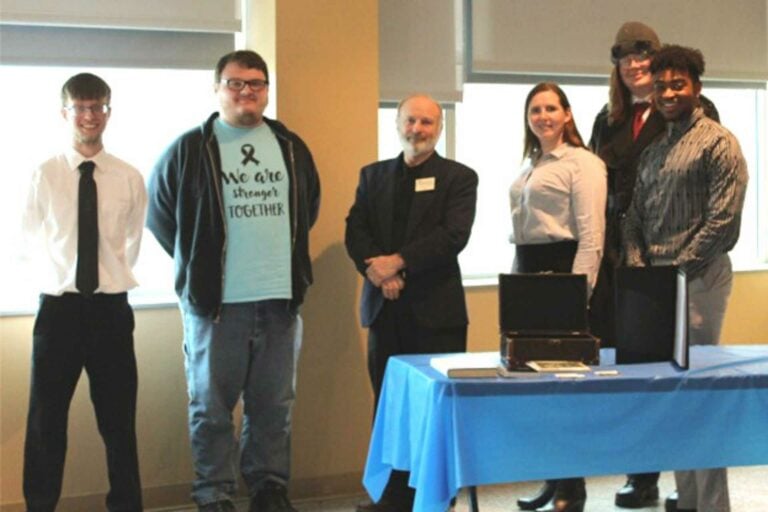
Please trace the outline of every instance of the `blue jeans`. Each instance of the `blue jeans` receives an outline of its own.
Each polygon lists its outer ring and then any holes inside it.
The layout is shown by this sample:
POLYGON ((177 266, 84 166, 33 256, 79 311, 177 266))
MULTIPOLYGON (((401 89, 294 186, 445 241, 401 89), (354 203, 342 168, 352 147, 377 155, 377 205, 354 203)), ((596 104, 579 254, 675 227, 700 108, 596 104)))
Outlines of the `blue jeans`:
POLYGON ((286 484, 289 478, 291 413, 295 397, 296 367, 301 344, 302 324, 300 316, 291 309, 287 300, 267 300, 256 302, 223 305, 219 322, 183 310, 185 366, 189 398, 189 430, 196 478, 193 484, 192 497, 198 505, 231 499, 236 490, 236 461, 238 449, 232 412, 241 396, 243 400, 243 423, 240 441, 240 469, 250 494, 255 494, 267 479, 286 484))

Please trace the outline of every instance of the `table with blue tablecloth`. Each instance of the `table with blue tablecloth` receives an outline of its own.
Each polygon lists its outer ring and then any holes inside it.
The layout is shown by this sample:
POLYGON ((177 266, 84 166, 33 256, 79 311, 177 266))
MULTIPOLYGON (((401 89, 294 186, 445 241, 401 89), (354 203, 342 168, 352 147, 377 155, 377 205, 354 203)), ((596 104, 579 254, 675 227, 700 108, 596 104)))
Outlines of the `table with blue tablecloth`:
MULTIPOLYGON (((563 379, 547 373, 525 378, 450 379, 431 365, 433 355, 398 356, 389 359, 372 435, 363 483, 373 499, 379 499, 392 469, 411 471, 409 484, 416 489, 414 512, 444 512, 460 488, 487 484, 580 476, 637 473, 671 470, 768 464, 768 345, 691 346, 689 370, 680 370, 670 363, 616 365, 613 349, 602 349, 600 370, 618 370, 618 376, 597 376, 593 371, 578 379, 563 379)), ((489 362, 498 361, 498 354, 488 353, 489 362)))

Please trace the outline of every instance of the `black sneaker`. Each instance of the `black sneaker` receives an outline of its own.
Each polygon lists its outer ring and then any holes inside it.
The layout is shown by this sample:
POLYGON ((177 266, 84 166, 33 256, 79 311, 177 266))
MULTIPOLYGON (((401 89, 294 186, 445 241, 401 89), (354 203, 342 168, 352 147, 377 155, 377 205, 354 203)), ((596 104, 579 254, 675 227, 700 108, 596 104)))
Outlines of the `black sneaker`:
POLYGON ((235 505, 230 501, 226 500, 224 501, 219 501, 198 506, 198 512, 237 512, 235 505))
POLYGON ((287 490, 285 486, 277 482, 269 480, 263 486, 251 499, 250 503, 249 512, 299 512, 291 504, 287 496, 287 490))

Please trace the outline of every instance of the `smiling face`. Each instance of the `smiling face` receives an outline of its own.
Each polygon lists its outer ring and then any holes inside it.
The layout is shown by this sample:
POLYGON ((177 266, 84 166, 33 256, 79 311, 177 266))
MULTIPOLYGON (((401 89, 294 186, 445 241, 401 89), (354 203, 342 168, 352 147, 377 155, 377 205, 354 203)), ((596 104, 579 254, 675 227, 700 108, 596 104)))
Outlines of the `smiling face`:
POLYGON ((442 118, 440 106, 432 99, 424 96, 414 96, 403 103, 400 107, 397 118, 397 128, 406 164, 413 167, 425 161, 433 153, 439 139, 442 128, 442 118))
POLYGON ((259 80, 266 82, 266 77, 263 71, 253 68, 246 68, 235 62, 230 62, 223 69, 221 73, 221 81, 214 86, 220 106, 220 114, 223 120, 234 127, 249 128, 257 126, 262 122, 263 114, 268 102, 268 86, 257 88, 247 85, 238 91, 227 86, 223 81, 228 80, 250 81, 259 80))
POLYGON ((102 135, 107 125, 111 112, 108 105, 108 101, 106 97, 98 99, 74 99, 70 97, 65 103, 61 111, 63 117, 67 122, 71 130, 74 147, 83 154, 90 155, 94 154, 102 148, 102 135))
POLYGON ((653 75, 654 98, 657 109, 667 121, 675 121, 689 116, 698 104, 698 99, 701 89, 700 81, 694 82, 687 71, 670 69, 661 70, 653 75))
POLYGON ((559 97, 554 91, 544 90, 534 95, 527 106, 527 116, 528 126, 539 141, 543 153, 548 153, 563 143, 563 136, 566 124, 572 120, 571 110, 565 110, 560 101, 559 97))
POLYGON ((638 98, 645 98, 651 94, 653 89, 653 79, 650 71, 651 57, 647 54, 629 54, 620 58, 618 65, 619 71, 622 81, 630 91, 632 95, 638 98))

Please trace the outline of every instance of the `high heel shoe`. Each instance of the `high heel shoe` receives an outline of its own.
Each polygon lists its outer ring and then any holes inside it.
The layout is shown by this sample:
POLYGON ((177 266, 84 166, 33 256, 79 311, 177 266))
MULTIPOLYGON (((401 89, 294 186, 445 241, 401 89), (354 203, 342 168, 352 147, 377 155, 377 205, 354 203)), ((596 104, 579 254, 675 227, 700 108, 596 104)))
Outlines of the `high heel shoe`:
POLYGON ((519 509, 527 511, 533 511, 548 504, 554 496, 556 488, 556 481, 552 480, 547 480, 536 494, 532 496, 518 499, 517 502, 519 509))
POLYGON ((535 512, 583 512, 585 506, 586 498, 570 499, 556 499, 554 498, 544 506, 535 510, 535 512))
POLYGON ((550 502, 542 508, 536 509, 536 512, 583 512, 587 496, 585 482, 583 478, 569 478, 555 481, 556 485, 554 496, 550 502))

